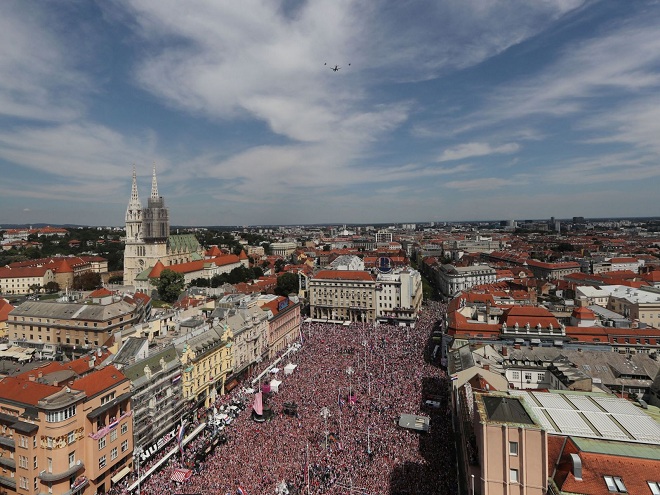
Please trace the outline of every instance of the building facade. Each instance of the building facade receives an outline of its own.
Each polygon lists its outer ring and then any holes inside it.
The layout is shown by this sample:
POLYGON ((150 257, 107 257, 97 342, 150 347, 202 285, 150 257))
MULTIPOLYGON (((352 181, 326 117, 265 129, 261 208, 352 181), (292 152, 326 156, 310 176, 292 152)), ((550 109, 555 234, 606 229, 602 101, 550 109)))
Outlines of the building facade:
POLYGON ((133 445, 129 380, 113 366, 95 369, 94 355, 70 363, 65 372, 59 363, 52 363, 44 368, 20 375, 3 379, 0 383, 0 421, 3 433, 0 437, 0 464, 3 470, 0 480, 0 485, 6 494, 47 493, 57 495, 87 495, 107 493, 116 482, 129 473, 132 465, 133 445))
POLYGON ((309 290, 310 316, 315 319, 321 319, 363 322, 373 322, 376 317, 376 281, 370 273, 362 271, 348 271, 322 270, 309 279, 309 290))
POLYGON ((463 267, 447 264, 439 267, 437 274, 437 281, 440 292, 445 296, 452 297, 462 291, 470 288, 476 285, 489 284, 494 283, 497 278, 497 274, 496 270, 486 265, 482 265, 463 267))

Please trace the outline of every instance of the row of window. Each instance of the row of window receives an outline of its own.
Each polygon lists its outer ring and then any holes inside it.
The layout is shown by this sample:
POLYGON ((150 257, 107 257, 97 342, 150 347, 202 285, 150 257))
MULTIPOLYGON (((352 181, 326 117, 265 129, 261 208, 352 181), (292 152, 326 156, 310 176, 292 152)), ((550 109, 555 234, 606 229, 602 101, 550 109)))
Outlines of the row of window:
POLYGON ((58 411, 48 411, 46 417, 46 421, 51 423, 63 421, 68 419, 72 417, 76 414, 76 405, 73 405, 58 411))
MULTIPOLYGON (((100 451, 106 446, 106 442, 107 436, 104 436, 98 440, 98 447, 100 451)), ((116 441, 118 434, 116 428, 110 432, 109 438, 110 436, 110 442, 116 441)), ((120 427, 121 433, 122 435, 126 434, 128 430, 128 426, 127 422, 123 422, 120 427)))

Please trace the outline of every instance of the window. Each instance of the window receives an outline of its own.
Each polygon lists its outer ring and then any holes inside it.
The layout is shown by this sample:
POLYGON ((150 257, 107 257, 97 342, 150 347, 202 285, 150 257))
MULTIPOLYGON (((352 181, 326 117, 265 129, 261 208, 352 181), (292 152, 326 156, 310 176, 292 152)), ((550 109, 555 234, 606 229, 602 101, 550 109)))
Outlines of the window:
POLYGON ((104 436, 98 440, 98 446, 99 450, 101 450, 105 447, 106 443, 106 437, 104 436))
POLYGON ((27 490, 29 487, 28 483, 28 479, 25 477, 21 476, 20 479, 20 487, 27 490))
POLYGON ((22 468, 27 469, 28 467, 28 458, 24 456, 20 455, 19 456, 19 467, 22 468))
POLYGON ((37 448, 37 439, 36 434, 33 438, 32 436, 33 440, 33 448, 37 448))
POLYGON ((76 405, 71 406, 62 410, 50 412, 47 413, 46 422, 58 422, 63 421, 72 417, 76 414, 76 405))
POLYGON ((114 429, 110 434, 110 440, 111 442, 117 439, 117 434, 118 436, 117 429, 114 429))
POLYGON ((516 483, 519 481, 518 474, 518 470, 516 469, 510 469, 509 472, 510 482, 515 483, 516 483))
POLYGON ((76 436, 74 431, 68 433, 68 444, 71 444, 75 442, 76 440, 76 436))
POLYGON ((532 373, 528 372, 525 372, 524 376, 526 381, 531 381, 532 379, 532 373))
POLYGON ((106 465, 106 456, 104 455, 99 458, 99 469, 103 469, 106 465))
POLYGON ((111 449, 110 457, 111 455, 111 460, 115 460, 116 459, 118 455, 118 451, 117 447, 115 447, 111 449))
POLYGON ((115 398, 115 392, 113 392, 101 398, 101 405, 103 405, 111 401, 115 398))
POLYGON ((520 378, 520 372, 516 371, 513 371, 512 374, 512 379, 517 380, 520 378))
POLYGON ((122 453, 128 450, 128 440, 124 440, 121 445, 121 451, 122 453))
POLYGON ((53 463, 53 459, 51 458, 47 458, 47 471, 48 473, 52 473, 53 463))
POLYGON ((52 449, 53 447, 53 438, 51 437, 47 437, 47 448, 52 449))
POLYGON ((35 469, 35 471, 38 467, 38 461, 37 456, 34 456, 33 461, 33 469, 35 469))
POLYGON ((27 436, 21 435, 19 437, 19 446, 23 448, 27 448, 29 447, 28 438, 26 437, 27 436))
POLYGON ((650 481, 648 482, 647 482, 652 494, 653 495, 660 495, 660 482, 654 482, 650 481))
POLYGON ((517 456, 518 454, 518 442, 509 442, 509 454, 513 456, 517 456))
POLYGON ((604 479, 608 489, 610 492, 619 493, 627 493, 627 490, 621 478, 622 477, 604 476, 604 479))
POLYGON ((75 451, 68 454, 70 455, 68 457, 69 461, 69 466, 70 468, 74 466, 76 461, 75 458, 75 451))

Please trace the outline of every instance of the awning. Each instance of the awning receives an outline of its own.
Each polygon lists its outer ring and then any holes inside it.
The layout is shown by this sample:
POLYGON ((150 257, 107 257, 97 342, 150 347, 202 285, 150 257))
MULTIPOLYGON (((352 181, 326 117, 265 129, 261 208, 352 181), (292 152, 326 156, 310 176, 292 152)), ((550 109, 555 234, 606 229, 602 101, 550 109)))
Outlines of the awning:
POLYGON ((131 470, 127 465, 120 470, 113 476, 111 478, 112 483, 115 484, 119 482, 120 481, 131 472, 131 470))

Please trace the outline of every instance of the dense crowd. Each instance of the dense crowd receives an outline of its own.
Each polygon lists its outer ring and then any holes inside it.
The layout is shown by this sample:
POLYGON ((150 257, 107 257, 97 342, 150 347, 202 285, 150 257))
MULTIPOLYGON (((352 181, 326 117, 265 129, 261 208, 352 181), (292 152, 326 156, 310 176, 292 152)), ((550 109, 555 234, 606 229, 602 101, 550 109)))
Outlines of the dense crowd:
MULTIPOLYGON (((428 363, 431 331, 437 329, 446 309, 440 302, 425 305, 414 328, 354 323, 348 326, 325 323, 304 323, 302 330, 304 343, 300 350, 285 359, 298 365, 293 373, 285 377, 281 370, 276 376, 282 382, 277 393, 264 394, 264 404, 276 413, 270 421, 256 423, 251 416, 252 394, 243 396, 249 405, 225 431, 228 440, 197 466, 191 478, 182 484, 170 480, 172 469, 194 466, 194 452, 213 434, 210 427, 186 446, 184 455, 173 455, 165 467, 141 483, 141 494, 183 493, 264 495, 277 493, 322 494, 356 493, 361 494, 447 494, 455 492, 455 464, 450 413, 447 399, 447 377, 441 369, 428 363), (398 427, 400 413, 423 415, 431 417, 431 430, 426 434, 398 427), (298 405, 294 414, 283 414, 285 403, 298 405), (424 405, 427 398, 434 399, 431 408, 424 405)), ((237 397, 222 397, 218 401, 227 401, 237 397)), ((244 388, 234 394, 245 394, 244 388)), ((123 486, 116 493, 126 492, 123 486)))

